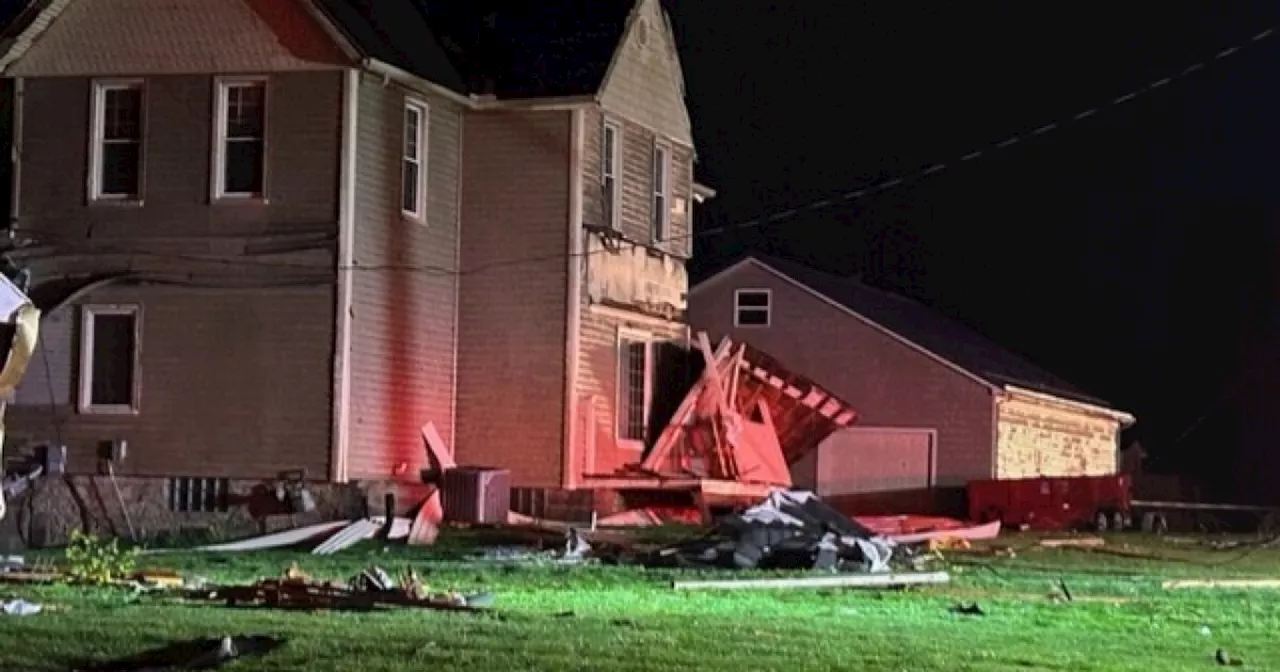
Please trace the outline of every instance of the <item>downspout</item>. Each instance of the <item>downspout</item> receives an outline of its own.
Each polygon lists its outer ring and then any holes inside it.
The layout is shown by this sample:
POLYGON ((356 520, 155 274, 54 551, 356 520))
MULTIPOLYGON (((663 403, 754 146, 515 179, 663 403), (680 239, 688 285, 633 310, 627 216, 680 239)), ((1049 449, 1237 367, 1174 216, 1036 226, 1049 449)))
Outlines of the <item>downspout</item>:
POLYGON ((463 231, 463 173, 462 164, 465 156, 463 147, 467 114, 465 110, 458 110, 459 134, 457 140, 457 155, 458 167, 455 185, 456 192, 454 268, 454 296, 451 391, 450 398, 450 429, 449 442, 455 458, 458 454, 457 441, 457 412, 460 335, 460 312, 462 276, 461 257, 462 252, 461 247, 463 231))
POLYGON ((565 369, 565 409, 564 426, 565 448, 561 454, 562 486, 567 489, 573 489, 581 483, 578 471, 578 394, 577 387, 582 305, 582 267, 585 231, 583 225, 583 155, 585 143, 585 113, 581 108, 571 111, 569 203, 567 273, 568 271, 567 298, 565 369))
POLYGON ((349 67, 344 73, 343 102, 344 107, 341 152, 339 210, 339 228, 336 277, 337 281, 335 323, 333 418, 330 479, 337 483, 346 483, 349 477, 348 471, 351 386, 351 357, 353 306, 354 243, 357 159, 357 147, 360 71, 349 67))
POLYGON ((12 131, 13 135, 11 147, 11 198, 9 218, 9 230, 11 237, 18 225, 20 214, 21 175, 23 147, 25 95, 25 79, 20 77, 14 79, 13 88, 12 131))

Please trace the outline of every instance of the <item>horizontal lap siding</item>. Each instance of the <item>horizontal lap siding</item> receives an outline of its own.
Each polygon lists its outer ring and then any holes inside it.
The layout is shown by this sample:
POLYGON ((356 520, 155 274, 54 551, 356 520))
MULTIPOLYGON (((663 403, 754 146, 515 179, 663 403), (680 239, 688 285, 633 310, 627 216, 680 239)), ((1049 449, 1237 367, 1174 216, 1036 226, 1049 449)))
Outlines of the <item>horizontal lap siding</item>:
POLYGON ((743 340, 775 357, 787 367, 810 378, 848 401, 860 413, 859 426, 937 429, 937 486, 961 486, 970 479, 990 477, 994 445, 993 402, 988 388, 784 280, 750 265, 745 265, 691 295, 690 319, 695 330, 708 330, 714 342, 724 334, 743 340), (733 328, 734 290, 740 288, 767 288, 772 290, 772 326, 765 328, 733 328))
POLYGON ((462 242, 457 452, 459 462, 510 468, 516 486, 555 487, 563 483, 565 356, 567 329, 567 271, 571 134, 570 112, 474 112, 464 118, 463 219, 467 230, 462 242))
POLYGON ((579 406, 580 422, 587 422, 593 417, 595 422, 579 440, 584 442, 583 449, 575 452, 583 461, 578 467, 582 473, 609 473, 626 464, 640 461, 642 453, 635 445, 619 444, 617 414, 619 367, 619 335, 621 329, 647 335, 656 342, 668 341, 686 346, 686 326, 682 323, 661 321, 587 309, 582 316, 577 393, 581 401, 579 406))
MULTIPOLYGON (((209 204, 213 77, 205 75, 161 76, 147 78, 144 195, 143 206, 85 204, 91 79, 79 77, 36 78, 26 82, 20 227, 40 242, 31 265, 36 283, 71 274, 129 271, 164 285, 94 291, 84 301, 135 301, 143 306, 142 412, 138 416, 102 417, 74 413, 75 390, 59 390, 52 411, 45 403, 10 408, 11 430, 39 441, 63 436, 71 449, 74 470, 93 471, 93 443, 114 438, 129 439, 130 455, 118 469, 123 473, 270 477, 281 469, 304 467, 312 478, 328 476, 333 332, 333 274, 342 78, 334 71, 272 74, 268 107, 268 203, 209 204), (254 249, 283 244, 289 253, 259 254, 254 249)), ((78 312, 67 309, 61 337, 54 328, 42 347, 61 387, 76 379, 58 371, 78 371, 78 312)), ((38 400, 42 395, 33 391, 23 399, 38 400)))
MULTIPOLYGON (((128 457, 115 468, 122 475, 168 475, 270 478, 282 470, 304 468, 311 478, 326 478, 329 464, 331 389, 328 363, 331 352, 333 289, 329 286, 276 289, 200 290, 183 287, 137 287, 105 288, 86 295, 78 304, 120 303, 141 305, 139 413, 135 416, 108 416, 77 413, 81 311, 78 305, 65 306, 51 315, 70 329, 51 331, 44 346, 57 361, 52 367, 54 386, 43 376, 27 377, 19 394, 32 403, 8 407, 6 448, 17 448, 24 442, 63 441, 68 447, 68 469, 76 473, 96 473, 96 448, 101 441, 128 440, 128 457)), ((44 366, 39 356, 32 365, 44 366)))
POLYGON ((427 157, 427 221, 423 223, 401 215, 401 159, 406 93, 367 76, 360 86, 357 183, 352 320, 350 435, 348 465, 350 478, 390 478, 394 475, 416 480, 427 463, 420 427, 432 421, 446 443, 452 444, 456 330, 455 315, 458 286, 456 260, 459 230, 458 192, 460 175, 461 110, 455 103, 433 96, 412 96, 429 106, 427 157))
POLYGON ((1011 398, 999 401, 998 412, 997 478, 1019 478, 1039 476, 1086 476, 1114 474, 1117 470, 1117 435, 1119 427, 1116 421, 1068 409, 1042 401, 1011 398))

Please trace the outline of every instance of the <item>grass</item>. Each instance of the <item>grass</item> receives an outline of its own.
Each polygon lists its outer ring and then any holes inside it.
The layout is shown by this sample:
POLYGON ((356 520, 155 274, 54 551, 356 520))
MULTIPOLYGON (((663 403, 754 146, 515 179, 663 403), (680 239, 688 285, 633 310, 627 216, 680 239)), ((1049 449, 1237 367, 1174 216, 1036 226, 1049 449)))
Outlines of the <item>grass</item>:
POLYGON ((1212 550, 1203 544, 1177 543, 1128 535, 1109 538, 1108 548, 1125 547, 1160 557, 1130 558, 1076 549, 1043 549, 1027 536, 1002 537, 1001 544, 1026 547, 1013 558, 972 553, 948 555, 952 584, 906 591, 812 590, 685 593, 669 589, 672 578, 709 573, 598 566, 573 567, 466 561, 458 556, 470 541, 458 533, 427 550, 369 544, 328 558, 289 552, 214 555, 186 554, 151 556, 146 560, 217 581, 246 581, 277 574, 294 559, 313 576, 344 579, 373 562, 391 571, 412 564, 435 589, 494 590, 500 616, 401 610, 372 613, 297 613, 180 602, 118 590, 55 586, 0 586, 6 593, 46 604, 52 610, 30 617, 0 617, 0 670, 65 670, 76 660, 122 656, 177 640, 231 634, 269 634, 290 640, 279 652, 227 666, 228 670, 582 670, 759 669, 818 670, 849 669, 929 671, 940 670, 1199 670, 1211 665, 1218 646, 1245 660, 1244 669, 1279 669, 1280 594, 1274 589, 1163 591, 1162 578, 1280 576, 1280 550, 1212 550), (986 616, 961 616, 948 610, 958 602, 978 601, 986 616), (1076 599, 1057 603, 1047 596, 1061 578, 1076 599))

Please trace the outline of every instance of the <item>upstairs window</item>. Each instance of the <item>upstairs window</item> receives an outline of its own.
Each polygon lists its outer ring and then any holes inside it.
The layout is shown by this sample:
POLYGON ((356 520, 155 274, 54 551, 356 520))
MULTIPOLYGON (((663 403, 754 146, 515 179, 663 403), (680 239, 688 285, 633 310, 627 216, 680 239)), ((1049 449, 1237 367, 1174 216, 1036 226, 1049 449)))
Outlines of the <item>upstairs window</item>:
POLYGON ((405 105, 402 156, 402 196, 401 207, 404 215, 421 221, 425 220, 426 200, 426 177, 425 166, 427 134, 427 108, 424 104, 414 101, 407 101, 405 105))
POLYGON ((771 323, 771 291, 767 289, 737 289, 734 295, 734 327, 768 327, 771 323))
POLYGON ((665 240, 668 234, 669 210, 669 150, 661 145, 655 145, 653 155, 653 171, 652 232, 652 241, 657 242, 665 240))
POLYGON ((618 399, 616 406, 617 410, 618 438, 623 441, 644 442, 647 437, 653 371, 649 341, 640 338, 621 336, 619 343, 618 399))
POLYGON ((620 141, 621 135, 618 125, 611 123, 606 123, 603 130, 602 147, 602 192, 605 220, 608 226, 614 230, 620 230, 619 217, 619 194, 620 141))
POLYGON ((90 185, 92 199, 135 201, 141 199, 143 159, 143 126, 144 104, 143 84, 141 80, 95 82, 93 94, 93 140, 91 148, 90 185))
POLYGON ((139 308, 135 305, 100 305, 83 307, 81 327, 80 380, 79 409, 84 413, 119 414, 137 413, 138 407, 139 308))
POLYGON ((215 198, 263 198, 265 194, 266 166, 266 110, 267 96, 266 81, 262 79, 223 79, 218 82, 215 127, 215 198))

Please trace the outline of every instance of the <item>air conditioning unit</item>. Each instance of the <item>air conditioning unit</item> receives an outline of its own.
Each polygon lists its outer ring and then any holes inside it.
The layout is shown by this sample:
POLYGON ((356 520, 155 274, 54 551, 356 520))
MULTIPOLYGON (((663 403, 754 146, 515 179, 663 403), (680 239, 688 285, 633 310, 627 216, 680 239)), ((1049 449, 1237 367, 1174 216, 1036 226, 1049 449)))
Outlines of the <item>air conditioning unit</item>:
POLYGON ((442 499, 445 521, 474 524, 506 524, 510 508, 510 497, 511 479, 509 470, 483 467, 458 467, 445 471, 441 488, 442 499))

